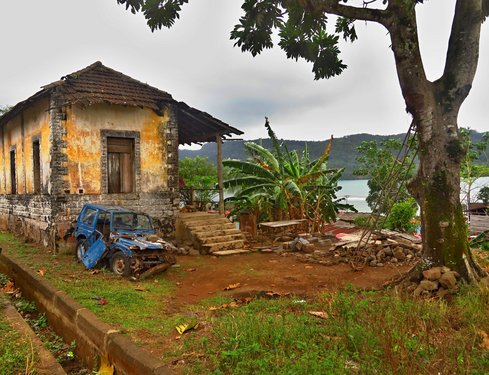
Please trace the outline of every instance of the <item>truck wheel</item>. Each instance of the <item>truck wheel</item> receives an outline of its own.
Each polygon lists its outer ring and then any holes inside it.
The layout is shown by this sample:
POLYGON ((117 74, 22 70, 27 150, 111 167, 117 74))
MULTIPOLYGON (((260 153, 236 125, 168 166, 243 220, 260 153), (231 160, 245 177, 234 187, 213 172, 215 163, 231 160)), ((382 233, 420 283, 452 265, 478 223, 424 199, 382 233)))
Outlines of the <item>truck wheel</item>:
POLYGON ((77 259, 77 260, 81 262, 84 255, 88 249, 88 245, 86 241, 86 239, 82 238, 80 239, 78 239, 75 244, 75 256, 77 259))
POLYGON ((110 261, 110 267, 113 272, 117 275, 122 276, 129 276, 131 270, 130 266, 130 262, 129 258, 125 256, 122 252, 118 251, 111 256, 110 261))

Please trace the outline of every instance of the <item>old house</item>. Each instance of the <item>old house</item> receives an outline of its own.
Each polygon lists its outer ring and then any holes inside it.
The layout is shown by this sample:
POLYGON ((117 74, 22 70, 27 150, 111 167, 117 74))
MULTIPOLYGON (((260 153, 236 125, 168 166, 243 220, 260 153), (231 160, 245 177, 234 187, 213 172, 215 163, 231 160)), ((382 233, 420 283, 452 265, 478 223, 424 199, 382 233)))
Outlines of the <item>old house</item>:
POLYGON ((62 250, 70 248, 72 224, 83 204, 88 202, 124 206, 149 213, 163 230, 171 231, 179 202, 178 183, 178 145, 219 140, 223 137, 242 132, 205 113, 173 99, 170 94, 145 84, 96 62, 88 67, 45 86, 32 96, 16 105, 0 118, 0 229, 9 229, 35 241, 62 250))

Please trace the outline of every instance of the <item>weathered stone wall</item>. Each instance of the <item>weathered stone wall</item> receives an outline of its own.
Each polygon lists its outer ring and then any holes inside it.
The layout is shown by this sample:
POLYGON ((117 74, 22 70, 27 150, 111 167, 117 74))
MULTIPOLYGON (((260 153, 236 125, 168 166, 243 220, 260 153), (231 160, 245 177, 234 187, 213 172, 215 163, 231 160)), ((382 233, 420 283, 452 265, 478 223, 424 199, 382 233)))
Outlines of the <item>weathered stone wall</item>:
POLYGON ((47 195, 40 195, 25 194, 21 195, 0 195, 0 230, 8 230, 12 232, 23 236, 28 239, 46 246, 50 246, 54 244, 52 240, 54 234, 52 222, 52 213, 51 198, 47 195))

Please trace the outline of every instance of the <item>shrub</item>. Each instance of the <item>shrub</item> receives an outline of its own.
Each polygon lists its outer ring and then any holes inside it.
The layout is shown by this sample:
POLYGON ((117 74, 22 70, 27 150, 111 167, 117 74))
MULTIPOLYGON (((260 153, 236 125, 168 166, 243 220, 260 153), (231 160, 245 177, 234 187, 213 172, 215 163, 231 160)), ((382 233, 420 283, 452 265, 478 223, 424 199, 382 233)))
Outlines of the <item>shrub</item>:
POLYGON ((415 219, 418 207, 414 199, 413 198, 409 198, 405 200, 394 204, 390 213, 386 221, 386 226, 388 229, 409 232, 415 232, 417 225, 415 219))

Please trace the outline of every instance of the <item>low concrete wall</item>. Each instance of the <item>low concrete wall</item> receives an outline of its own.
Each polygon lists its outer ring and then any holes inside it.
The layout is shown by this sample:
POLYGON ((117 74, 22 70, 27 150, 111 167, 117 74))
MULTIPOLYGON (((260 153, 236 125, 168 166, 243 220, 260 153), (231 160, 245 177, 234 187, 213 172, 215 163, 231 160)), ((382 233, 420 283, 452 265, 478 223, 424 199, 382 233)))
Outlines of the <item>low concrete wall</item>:
POLYGON ((17 261, 2 254, 0 248, 0 271, 13 279, 17 287, 21 289, 24 296, 35 303, 38 309, 46 314, 49 324, 59 336, 69 343, 75 339, 77 344, 76 353, 88 367, 93 368, 97 366, 100 356, 107 356, 111 364, 115 367, 117 374, 138 375, 150 374, 155 375, 173 374, 170 370, 147 352, 133 344, 127 336, 119 333, 109 325, 101 321, 89 310, 83 307, 64 292, 56 290, 50 284, 17 261))

